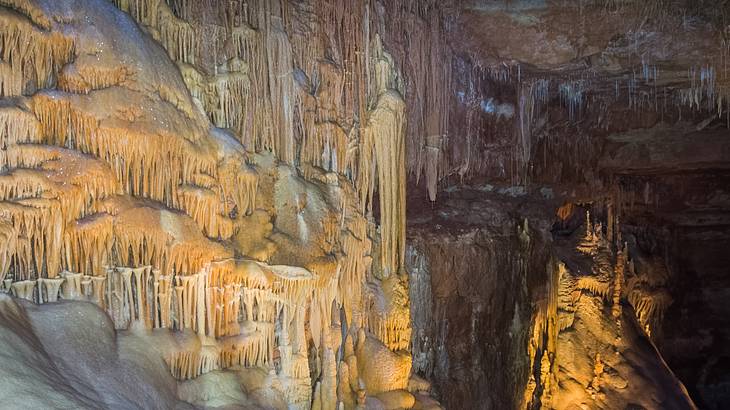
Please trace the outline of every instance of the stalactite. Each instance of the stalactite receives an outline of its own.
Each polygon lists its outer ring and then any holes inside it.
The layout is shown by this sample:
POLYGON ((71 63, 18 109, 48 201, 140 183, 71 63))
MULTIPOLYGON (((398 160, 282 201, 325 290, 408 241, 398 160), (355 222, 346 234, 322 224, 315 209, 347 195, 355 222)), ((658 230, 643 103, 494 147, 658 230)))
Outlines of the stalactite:
POLYGON ((133 201, 128 202, 121 198, 115 198, 104 203, 105 210, 114 216, 114 251, 123 265, 130 266, 138 266, 151 265, 165 272, 190 273, 200 271, 207 262, 230 257, 232 252, 220 244, 204 237, 192 219, 182 214, 141 204, 133 201))
POLYGON ((263 333, 255 332, 255 333, 223 338, 221 349, 220 363, 222 368, 226 368, 238 365, 246 367, 252 367, 262 365, 267 362, 266 344, 263 333))
POLYGON ((570 120, 572 121, 581 116, 583 108, 583 96, 585 89, 585 85, 583 80, 577 80, 573 81, 561 83, 559 87, 559 92, 562 103, 568 108, 570 120))
POLYGON ((106 274, 105 266, 110 265, 114 241, 113 232, 113 217, 107 214, 95 214, 88 217, 67 224, 64 239, 64 265, 71 270, 99 276, 106 274))
MULTIPOLYGON (((394 273, 398 273, 403 261, 404 254, 405 218, 405 199, 403 127, 404 123, 403 112, 403 102, 397 94, 390 93, 383 96, 376 110, 370 114, 370 122, 364 136, 365 144, 373 144, 373 157, 370 161, 377 163, 378 176, 379 196, 381 207, 381 257, 382 269, 385 276, 394 273)), ((369 164, 362 168, 367 170, 369 164)))
POLYGON ((312 337, 316 347, 320 348, 320 337, 323 331, 332 327, 331 314, 332 305, 338 300, 338 280, 340 276, 341 267, 338 263, 333 266, 326 264, 322 264, 311 269, 317 273, 317 279, 310 305, 310 324, 312 337))
POLYGON ((637 318, 642 327, 655 328, 658 323, 661 323, 665 310, 674 302, 668 291, 662 289, 654 290, 648 289, 634 288, 628 294, 628 300, 634 309, 637 318))
POLYGON ((18 237, 12 257, 11 268, 16 274, 15 280, 22 278, 29 278, 32 274, 38 279, 44 272, 51 278, 56 277, 60 269, 60 250, 63 224, 59 200, 40 198, 28 198, 26 199, 19 199, 12 202, 0 202, 0 218, 7 220, 16 227, 21 235, 18 237))
MULTIPOLYGON (((0 240, 0 280, 10 271, 17 294, 41 302, 54 302, 60 289, 62 299, 89 300, 107 311, 117 329, 169 329, 141 334, 173 340, 153 348, 162 350, 173 377, 183 381, 214 370, 237 366, 273 366, 277 337, 289 363, 286 373, 294 381, 283 388, 292 401, 309 403, 311 392, 309 338, 313 335, 325 349, 322 395, 328 408, 336 404, 338 325, 332 311, 344 307, 348 323, 368 324, 392 350, 408 349, 410 334, 407 303, 398 298, 398 311, 369 312, 364 296, 372 261, 371 222, 360 213, 373 208, 374 192, 378 191, 381 214, 382 264, 376 271, 386 277, 403 272, 406 153, 405 81, 379 42, 371 43, 371 4, 332 0, 325 9, 338 19, 321 23, 312 5, 258 1, 216 28, 215 54, 225 48, 226 65, 215 61, 212 76, 199 59, 202 47, 195 30, 208 23, 190 19, 197 3, 184 0, 113 0, 158 39, 181 68, 186 85, 216 126, 231 128, 245 147, 228 137, 229 132, 213 129, 207 133, 205 118, 180 104, 179 92, 171 85, 138 83, 141 75, 122 65, 106 69, 79 60, 69 65, 74 45, 60 36, 16 22, 0 29, 0 54, 24 46, 19 39, 35 45, 0 61, 0 96, 35 93, 26 99, 0 107, 0 240), (269 150, 288 165, 307 164, 332 172, 326 176, 329 195, 342 197, 310 236, 321 235, 323 252, 302 267, 267 264, 231 259, 239 250, 226 240, 233 237, 243 218, 256 210, 260 165, 248 165, 247 152, 269 150), (115 102, 147 97, 180 112, 180 116, 148 114, 146 105, 130 106, 115 102), (293 7, 305 7, 312 12, 312 28, 300 25, 293 7), (5 89, 6 73, 36 76, 5 89), (280 322, 292 333, 290 343, 277 333, 280 322)), ((445 133, 447 85, 439 82, 448 66, 440 64, 419 81, 439 89, 422 100, 432 102, 425 136, 434 149, 445 133)), ((356 381, 358 372, 353 351, 347 355, 351 391, 365 391, 356 381)), ((436 186, 438 167, 427 170, 428 185, 436 186)), ((425 38, 440 36, 440 26, 419 41, 426 48, 425 38)), ((440 59, 431 52, 430 62, 440 59)))
POLYGON ((70 61, 74 52, 73 42, 58 32, 47 32, 36 26, 30 20, 14 11, 2 7, 0 11, 0 68, 0 97, 17 96, 50 86, 56 74, 63 65, 70 61))
POLYGON ((90 279, 92 286, 92 301, 97 304, 100 308, 105 309, 107 305, 107 302, 105 298, 105 290, 107 285, 106 280, 107 280, 106 276, 91 276, 90 279))
POLYGON ((273 145, 270 147, 280 160, 290 164, 294 164, 295 154, 294 123, 294 108, 297 102, 297 95, 295 82, 293 76, 294 62, 293 62, 291 46, 287 35, 280 19, 276 17, 272 19, 272 24, 266 36, 266 49, 268 54, 269 70, 269 94, 271 101, 273 126, 275 130, 274 135, 273 145))
POLYGON ((8 165, 21 169, 13 170, 3 178, 0 184, 5 192, 4 199, 45 196, 57 197, 61 204, 63 218, 66 222, 82 217, 96 210, 96 202, 120 192, 120 189, 109 167, 102 162, 70 150, 33 144, 21 144, 8 147, 7 153, 8 165), (28 167, 37 169, 22 169, 28 167))
POLYGON ((394 351, 403 350, 408 350, 410 345, 411 328, 410 319, 402 315, 394 316, 382 316, 373 314, 369 320, 369 328, 376 336, 383 343, 390 349, 394 351))
POLYGON ((311 130, 306 133, 303 141, 301 153, 302 161, 331 172, 340 173, 344 172, 347 161, 347 150, 349 142, 348 136, 345 132, 338 124, 330 122, 314 124, 311 130))
MULTIPOLYGON (((221 185, 221 194, 224 199, 223 204, 229 203, 229 198, 234 203, 238 213, 243 216, 249 215, 256 209, 256 195, 258 188, 259 177, 255 169, 245 164, 245 161, 230 161, 219 166, 219 179, 224 182, 221 185)), ((225 209, 226 213, 230 213, 233 209, 225 209)))
POLYGON ((220 213, 220 205, 219 196, 214 192, 208 189, 200 188, 193 186, 186 185, 178 188, 177 192, 178 198, 177 202, 178 208, 183 209, 195 220, 207 236, 215 238, 228 239, 233 235, 233 222, 228 218, 220 213))
POLYGON ((278 265, 267 266, 274 274, 276 278, 274 284, 274 291, 282 297, 287 302, 294 305, 301 305, 307 296, 312 292, 315 282, 316 276, 311 272, 304 268, 298 267, 278 265))
POLYGON ((196 38, 196 34, 192 26, 187 22, 176 17, 167 4, 163 1, 159 1, 157 8, 157 30, 159 31, 160 41, 168 52, 169 56, 173 61, 177 61, 194 64, 196 56, 198 52, 197 48, 199 43, 196 38))
POLYGON ((18 163, 11 163, 8 157, 8 150, 16 145, 26 143, 35 143, 40 142, 40 124, 31 113, 20 108, 11 106, 0 107, 0 167, 18 167, 18 163))
POLYGON ((580 296, 580 292, 573 292, 576 288, 575 279, 571 273, 566 269, 565 264, 561 262, 558 266, 558 333, 573 326, 576 309, 576 304, 580 296))
POLYGON ((446 136, 449 134, 451 97, 454 93, 452 82, 452 53, 447 41, 447 24, 440 2, 426 2, 394 1, 383 4, 383 16, 386 26, 379 34, 383 36, 390 49, 397 67, 407 79, 409 91, 405 94, 408 122, 406 142, 407 166, 409 174, 414 175, 418 183, 424 175, 430 200, 435 200, 438 180, 446 174, 447 156, 442 154, 442 150, 448 149, 446 136), (403 41, 398 37, 402 34, 406 35, 403 41))
POLYGON ((178 181, 185 183, 192 180, 195 174, 210 174, 215 175, 216 161, 214 157, 201 151, 186 140, 173 135, 147 135, 130 130, 102 127, 96 119, 82 112, 68 100, 52 95, 36 94, 33 99, 33 110, 41 122, 43 139, 48 143, 56 145, 70 145, 84 153, 97 157, 110 165, 124 190, 132 195, 150 198, 164 203, 169 206, 174 206, 178 181), (126 161, 118 161, 122 157, 126 161))
POLYGON ((369 302, 369 309, 366 326, 383 344, 393 351, 402 350, 408 350, 410 345, 412 332, 410 316, 410 305, 407 288, 398 276, 394 275, 382 281, 380 286, 382 294, 372 294, 369 302))
POLYGON ((368 122, 361 135, 359 176, 357 181, 361 205, 365 207, 371 204, 376 170, 381 213, 381 266, 384 277, 399 272, 404 260, 405 248, 405 145, 404 136, 406 120, 405 115, 405 105, 401 95, 392 87, 398 87, 398 81, 391 72, 392 64, 388 55, 382 51, 382 47, 376 41, 375 50, 374 76, 376 80, 378 98, 374 107, 368 114, 368 122))
POLYGON ((408 130, 408 172, 415 173, 417 182, 424 171, 430 201, 435 201, 437 186, 440 175, 442 140, 448 133, 451 89, 451 68, 449 47, 445 44, 444 31, 441 22, 441 16, 437 8, 432 7, 421 18, 415 14, 403 13, 404 24, 412 27, 408 30, 410 47, 402 56, 396 52, 396 58, 407 60, 411 63, 406 65, 410 71, 407 73, 414 88, 406 97, 409 121, 408 130))
POLYGON ((58 89, 71 93, 88 94, 92 91, 120 85, 132 77, 130 71, 125 66, 110 68, 101 68, 94 66, 82 65, 84 66, 68 65, 58 74, 58 89))
POLYGON ((343 233, 343 250, 345 255, 343 264, 342 273, 339 279, 339 293, 349 323, 351 323, 353 311, 358 310, 363 310, 362 293, 362 287, 365 283, 366 275, 372 261, 370 255, 372 246, 370 241, 367 236, 367 222, 363 217, 353 219, 348 225, 348 230, 343 233))
POLYGON ((248 119, 246 115, 253 107, 249 107, 251 90, 250 80, 248 74, 248 68, 246 64, 237 59, 232 59, 227 62, 227 72, 217 74, 211 81, 210 87, 213 95, 217 97, 206 110, 211 113, 212 122, 217 126, 223 128, 229 128, 234 130, 241 136, 244 132, 245 128, 248 119))
POLYGON ((149 276, 151 272, 151 266, 145 266, 132 269, 133 279, 134 277, 135 303, 136 313, 133 317, 147 328, 151 328, 150 319, 149 308, 147 304, 149 280, 149 276))
POLYGON ((178 62, 178 66, 184 82, 192 97, 194 97, 200 104, 202 109, 206 110, 207 113, 210 105, 209 100, 211 99, 208 94, 208 85, 202 72, 198 71, 195 66, 185 63, 178 62))
POLYGON ((17 244, 19 233, 18 227, 10 220, 0 219, 0 282, 4 281, 7 274, 11 267, 13 256, 16 251, 17 244))
POLYGON ((156 293, 155 302, 159 307, 159 319, 157 316, 157 310, 155 310, 155 320, 158 325, 157 327, 164 328, 168 328, 172 326, 171 308, 172 296, 172 280, 171 276, 160 275, 157 270, 158 275, 155 280, 154 287, 156 293))
POLYGON ((367 65, 369 60, 368 51, 370 36, 370 5, 364 2, 336 0, 314 2, 312 14, 321 17, 316 20, 316 25, 303 22, 303 26, 314 26, 310 35, 293 35, 296 53, 301 66, 317 84, 318 112, 316 116, 318 121, 332 121, 335 116, 345 118, 344 124, 356 121, 364 124, 367 99, 367 65), (324 54, 324 49, 331 53, 332 65, 321 65, 317 56, 324 54), (338 73, 332 72, 336 65, 338 73), (327 104, 335 104, 329 108, 327 104))
POLYGON ((576 284, 576 288, 589 291, 595 295, 607 299, 609 295, 610 287, 610 283, 603 281, 597 277, 591 276, 582 276, 584 277, 579 277, 576 284))
POLYGON ((246 95, 247 99, 242 102, 242 109, 238 110, 237 119, 241 126, 245 126, 246 130, 240 130, 242 142, 247 149, 257 151, 274 148, 274 134, 275 129, 272 116, 272 101, 270 97, 270 79, 268 55, 266 40, 267 32, 260 30, 254 30, 244 24, 232 30, 231 36, 235 49, 237 58, 247 63, 250 86, 246 95))
POLYGON ((123 10, 128 12, 141 24, 153 27, 157 27, 157 17, 158 7, 161 1, 162 0, 113 0, 115 4, 123 10))
MULTIPOLYGON (((517 154, 521 167, 519 171, 519 182, 526 183, 528 168, 532 152, 533 136, 532 128, 534 122, 540 113, 542 108, 547 106, 549 95, 549 81, 544 79, 540 79, 527 83, 521 83, 519 99, 519 128, 521 145, 520 150, 517 154)), ((573 112, 571 107, 571 119, 573 116, 573 112)))

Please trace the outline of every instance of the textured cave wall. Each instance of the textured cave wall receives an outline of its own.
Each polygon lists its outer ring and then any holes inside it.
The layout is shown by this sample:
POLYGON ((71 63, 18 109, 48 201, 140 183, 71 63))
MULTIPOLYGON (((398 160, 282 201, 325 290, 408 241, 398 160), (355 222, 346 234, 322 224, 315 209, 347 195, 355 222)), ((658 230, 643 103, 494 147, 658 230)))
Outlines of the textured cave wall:
POLYGON ((606 231, 623 231, 636 272, 623 296, 636 310, 636 317, 699 406, 714 408, 726 397, 726 335, 720 299, 727 293, 725 250, 728 236, 727 167, 728 86, 727 79, 727 4, 709 1, 607 2, 519 2, 476 1, 465 4, 454 33, 453 52, 465 68, 454 69, 463 74, 455 80, 454 91, 458 102, 460 90, 473 91, 471 117, 456 115, 442 156, 452 162, 440 182, 443 196, 465 183, 486 189, 504 184, 524 186, 526 193, 548 188, 561 201, 589 204, 606 231), (480 116, 490 123, 502 125, 474 133, 466 131, 480 116), (513 118, 478 111, 485 107, 497 114, 501 103, 514 107, 513 118), (465 150, 474 140, 490 149, 465 150), (473 173, 462 179, 454 169, 470 169, 473 173), (478 167, 457 167, 470 160, 478 167))
POLYGON ((675 231, 672 252, 677 277, 669 286, 675 302, 665 312, 659 344, 663 357, 680 379, 684 381, 699 406, 714 409, 723 408, 730 396, 730 368, 728 342, 730 341, 727 300, 730 295, 726 268, 730 262, 727 251, 730 247, 727 228, 711 228, 683 227, 675 231))
POLYGON ((669 366, 684 383, 699 406, 705 408, 720 408, 727 395, 727 371, 724 359, 727 355, 727 315, 724 309, 728 286, 727 270, 728 226, 724 209, 728 207, 726 189, 728 179, 725 171, 713 170, 711 174, 700 172, 689 175, 656 176, 642 179, 642 189, 652 191, 647 196, 652 199, 648 205, 642 199, 635 199, 633 209, 626 212, 626 225, 621 229, 630 245, 640 257, 636 262, 638 273, 647 273, 646 290, 663 293, 668 302, 654 317, 651 326, 651 337, 669 366))
POLYGON ((602 155, 607 135, 637 128, 648 128, 660 123, 692 122, 705 128, 717 126, 727 121, 727 43, 724 33, 727 6, 713 1, 638 1, 553 2, 547 1, 489 1, 443 2, 437 9, 444 17, 440 37, 451 52, 443 57, 449 64, 451 76, 444 87, 426 93, 426 98, 446 93, 436 101, 446 101, 448 114, 436 117, 446 121, 438 144, 429 144, 416 135, 408 135, 410 183, 416 189, 432 189, 433 179, 424 183, 413 164, 428 156, 436 165, 438 193, 463 184, 479 185, 486 183, 530 186, 548 184, 576 196, 610 190, 610 186, 596 165, 602 155))
MULTIPOLYGON (((442 35, 451 49, 448 119, 438 146, 409 141, 409 160, 413 162, 419 143, 437 165, 437 199, 433 213, 464 189, 500 192, 520 196, 539 193, 569 203, 588 206, 610 241, 627 241, 633 269, 619 298, 633 307, 640 334, 626 337, 640 344, 646 361, 658 360, 651 347, 645 350, 644 334, 649 335, 666 357, 698 357, 688 346, 720 344, 700 351, 716 358, 706 364, 685 362, 685 373, 704 366, 706 376, 677 374, 696 397, 699 390, 690 386, 702 377, 713 381, 716 391, 723 390, 719 369, 723 369, 723 326, 713 305, 727 286, 719 273, 726 259, 716 251, 725 244, 728 230, 726 191, 728 105, 727 44, 727 4, 710 1, 608 1, 582 2, 518 1, 473 1, 459 3, 455 14, 448 3, 440 6, 445 15, 442 35), (698 318, 704 315, 707 326, 690 339, 690 324, 670 329, 672 342, 665 339, 666 331, 682 315, 698 318), (649 232, 637 241, 635 228, 649 232), (665 346, 673 346, 675 353, 665 353, 665 346), (702 278, 717 287, 710 291, 702 278)), ((446 342, 441 353, 431 348, 440 333, 419 336, 418 328, 441 319, 435 313, 449 312, 458 318, 456 346, 465 346, 472 332, 467 324, 478 309, 466 302, 461 310, 447 298, 435 297, 445 281, 435 280, 440 274, 449 277, 476 269, 449 254, 469 255, 478 261, 480 252, 469 254, 465 247, 443 251, 451 241, 437 235, 451 229, 448 224, 431 224, 417 232, 432 232, 420 247, 414 246, 410 256, 412 299, 422 300, 433 308, 414 311, 414 358, 414 366, 428 369, 451 349, 462 351, 446 342), (448 267, 435 269, 428 254, 434 253, 437 267, 444 258, 448 267)), ((411 203, 433 199, 433 178, 425 183, 410 167, 411 203)), ((446 397, 470 397, 469 383, 451 383, 435 374, 437 390, 446 397)), ((458 369, 459 381, 477 379, 475 368, 468 366, 458 369)), ((670 380, 661 364, 655 368, 670 380)), ((679 402, 687 405, 680 389, 679 402)), ((449 290, 466 293, 453 285, 449 290)), ((505 329, 504 323, 493 323, 498 328, 505 329)))
POLYGON ((413 330, 414 371, 432 380, 435 392, 446 408, 516 408, 523 405, 523 396, 531 370, 528 345, 533 335, 534 318, 544 309, 548 291, 550 250, 549 216, 507 196, 489 196, 480 191, 443 196, 436 209, 410 214, 409 224, 409 265, 413 330), (525 217, 529 226, 524 230, 525 217))

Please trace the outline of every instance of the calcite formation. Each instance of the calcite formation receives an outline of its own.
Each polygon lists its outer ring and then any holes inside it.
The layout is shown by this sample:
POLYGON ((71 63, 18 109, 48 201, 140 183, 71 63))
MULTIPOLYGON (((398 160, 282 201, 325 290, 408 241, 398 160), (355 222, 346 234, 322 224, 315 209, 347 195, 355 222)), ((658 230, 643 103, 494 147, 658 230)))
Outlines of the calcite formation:
MULTIPOLYGON (((352 8, 364 18, 353 28, 340 19, 326 20, 331 25, 301 26, 307 16, 290 3, 275 7, 269 2, 210 4, 201 15, 195 2, 133 1, 15 1, 0 2, 0 137, 2 141, 0 187, 1 278, 4 290, 30 302, 89 301, 108 314, 119 334, 148 341, 173 378, 181 384, 211 374, 261 368, 276 380, 266 389, 293 408, 339 408, 395 390, 399 395, 383 399, 389 407, 416 402, 407 390, 410 373, 408 302, 402 297, 405 224, 405 90, 397 66, 370 25, 370 7, 352 8), (327 47, 335 56, 325 53, 324 44, 309 47, 309 39, 336 33, 350 35, 327 47), (379 205, 379 219, 372 217, 373 203, 379 205)), ((196 403, 208 397, 184 397, 196 403)), ((338 5, 324 3, 319 6, 331 10, 338 5)))

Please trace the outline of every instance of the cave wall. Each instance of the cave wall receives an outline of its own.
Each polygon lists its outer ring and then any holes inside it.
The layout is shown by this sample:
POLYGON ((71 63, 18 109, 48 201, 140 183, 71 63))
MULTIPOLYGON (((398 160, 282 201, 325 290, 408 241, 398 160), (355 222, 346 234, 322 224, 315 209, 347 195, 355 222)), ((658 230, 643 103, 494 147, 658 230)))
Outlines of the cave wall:
POLYGON ((524 397, 529 378, 533 371, 528 346, 532 340, 537 316, 545 317, 550 279, 551 240, 548 232, 550 216, 512 198, 495 196, 485 199, 483 192, 462 196, 455 194, 442 198, 436 210, 410 215, 408 260, 412 306, 414 371, 432 380, 435 394, 447 408, 516 408, 525 405, 524 397), (511 205, 504 208, 502 201, 511 205))

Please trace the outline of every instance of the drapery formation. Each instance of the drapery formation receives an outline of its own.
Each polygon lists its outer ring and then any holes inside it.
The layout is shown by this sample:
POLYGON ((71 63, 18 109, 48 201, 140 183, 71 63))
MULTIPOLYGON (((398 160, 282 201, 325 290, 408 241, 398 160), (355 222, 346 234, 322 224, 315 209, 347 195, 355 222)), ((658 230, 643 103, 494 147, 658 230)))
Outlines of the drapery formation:
MULTIPOLYGON (((397 320, 389 310, 393 303, 374 303, 367 282, 402 274, 404 248, 407 108, 403 78, 377 35, 374 6, 366 2, 324 1, 309 5, 263 1, 248 3, 246 10, 226 7, 219 14, 197 13, 197 1, 87 1, 93 26, 78 18, 47 18, 68 12, 66 2, 26 1, 0 1, 0 167, 0 277, 5 291, 40 304, 64 299, 92 301, 108 312, 118 329, 171 329, 180 335, 159 337, 159 347, 174 377, 183 380, 236 365, 278 367, 286 378, 287 399, 303 408, 312 403, 311 370, 322 373, 318 399, 332 404, 338 382, 337 344, 343 317, 349 329, 369 328, 392 350, 407 349, 411 328, 402 319, 408 303, 399 304, 397 320), (284 224, 292 202, 296 235, 284 238, 270 223, 284 224), (296 181, 281 194, 276 190, 286 174, 296 181), (379 230, 371 218, 375 209, 380 213, 379 230), (311 356, 317 357, 318 369, 309 369, 311 356), (151 36, 141 33, 130 18, 136 20, 151 36), (277 257, 287 264, 266 264, 277 257), (128 11, 126 18, 112 7, 128 11)), ((363 386, 351 382, 347 400, 356 400, 363 386)), ((411 360, 401 358, 400 368, 407 376, 411 360)), ((356 352, 346 359, 357 370, 356 352)))

